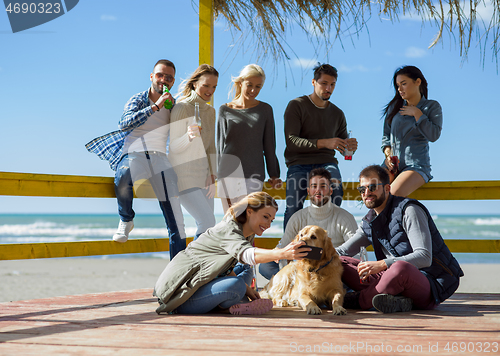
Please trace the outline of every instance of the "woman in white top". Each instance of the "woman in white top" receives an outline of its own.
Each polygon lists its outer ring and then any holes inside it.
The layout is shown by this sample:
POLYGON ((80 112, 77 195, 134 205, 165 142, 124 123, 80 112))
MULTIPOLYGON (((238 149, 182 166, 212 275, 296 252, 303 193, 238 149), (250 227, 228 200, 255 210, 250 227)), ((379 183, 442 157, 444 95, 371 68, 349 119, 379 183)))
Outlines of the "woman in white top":
POLYGON ((199 66, 191 76, 181 84, 181 97, 172 110, 171 119, 169 153, 168 157, 178 177, 178 186, 180 194, 180 201, 182 205, 196 221, 197 229, 195 239, 207 229, 215 225, 214 209, 215 181, 215 110, 209 103, 216 89, 219 75, 215 67, 205 64, 199 66), (201 119, 201 128, 195 118, 195 104, 199 105, 199 115, 201 119))

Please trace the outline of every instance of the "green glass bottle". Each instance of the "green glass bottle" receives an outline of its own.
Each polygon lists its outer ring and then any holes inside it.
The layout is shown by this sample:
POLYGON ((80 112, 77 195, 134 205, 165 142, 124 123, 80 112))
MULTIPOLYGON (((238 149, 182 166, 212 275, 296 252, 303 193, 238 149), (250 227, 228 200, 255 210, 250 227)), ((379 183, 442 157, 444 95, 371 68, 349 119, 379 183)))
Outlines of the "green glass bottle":
MULTIPOLYGON (((166 100, 164 103, 164 107, 167 109, 171 109, 173 107, 173 103, 169 100, 166 100)), ((163 91, 164 95, 165 93, 169 93, 169 91, 167 85, 163 85, 163 91)))

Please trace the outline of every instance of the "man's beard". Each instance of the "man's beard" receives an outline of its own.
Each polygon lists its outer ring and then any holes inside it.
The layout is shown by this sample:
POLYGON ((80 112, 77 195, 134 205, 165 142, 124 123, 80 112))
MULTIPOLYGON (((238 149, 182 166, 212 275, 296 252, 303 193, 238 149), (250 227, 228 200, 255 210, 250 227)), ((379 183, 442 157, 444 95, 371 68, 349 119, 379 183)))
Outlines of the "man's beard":
POLYGON ((365 200, 365 206, 370 209, 374 209, 377 208, 383 204, 385 200, 386 196, 385 190, 383 194, 384 195, 382 195, 374 200, 369 202, 366 202, 365 200))
POLYGON ((316 197, 310 198, 311 203, 319 207, 323 206, 327 204, 331 197, 329 196, 325 196, 320 199, 314 198, 316 197))
MULTIPOLYGON (((155 92, 156 92, 161 95, 163 94, 163 90, 161 89, 160 88, 160 87, 154 84, 152 86, 155 92)), ((163 86, 162 87, 163 89, 163 86)))
POLYGON ((323 101, 328 101, 330 99, 331 95, 331 93, 327 94, 324 94, 324 95, 320 97, 323 101), (328 95, 327 96, 327 97, 324 96, 328 95))

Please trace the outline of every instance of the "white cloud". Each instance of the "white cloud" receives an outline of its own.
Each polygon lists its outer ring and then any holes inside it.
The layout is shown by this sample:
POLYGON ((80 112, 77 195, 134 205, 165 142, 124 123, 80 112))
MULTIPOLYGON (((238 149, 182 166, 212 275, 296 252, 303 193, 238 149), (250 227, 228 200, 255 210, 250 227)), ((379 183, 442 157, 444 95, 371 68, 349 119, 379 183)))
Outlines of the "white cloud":
MULTIPOLYGON (((479 22, 484 21, 487 25, 493 17, 494 11, 494 6, 492 1, 486 1, 478 3, 476 9, 476 17, 479 22)), ((410 11, 398 17, 401 20, 422 21, 422 17, 418 15, 416 11, 410 11)), ((466 18, 470 18, 470 1, 462 1, 460 5, 463 11, 466 18)), ((450 9, 449 3, 443 1, 443 10, 446 17, 446 21, 450 19, 449 13, 450 9)), ((437 13, 440 14, 441 6, 438 2, 434 2, 433 5, 437 13)), ((426 19, 429 19, 429 13, 427 13, 426 19)))
MULTIPOLYGON (((493 17, 494 11, 494 6, 491 0, 490 2, 483 3, 479 3, 476 9, 477 13, 477 17, 478 19, 484 21, 487 25, 493 17)), ((467 11, 470 11, 469 3, 467 3, 467 11)))
POLYGON ((117 19, 117 17, 113 15, 101 15, 100 19, 102 20, 100 21, 116 21, 117 19))
POLYGON ((311 68, 315 66, 318 62, 318 60, 316 59, 294 58, 291 64, 292 67, 309 68, 311 68))
POLYGON ((405 52, 405 56, 409 58, 421 58, 427 55, 427 51, 424 49, 415 47, 411 46, 413 47, 408 47, 405 52))

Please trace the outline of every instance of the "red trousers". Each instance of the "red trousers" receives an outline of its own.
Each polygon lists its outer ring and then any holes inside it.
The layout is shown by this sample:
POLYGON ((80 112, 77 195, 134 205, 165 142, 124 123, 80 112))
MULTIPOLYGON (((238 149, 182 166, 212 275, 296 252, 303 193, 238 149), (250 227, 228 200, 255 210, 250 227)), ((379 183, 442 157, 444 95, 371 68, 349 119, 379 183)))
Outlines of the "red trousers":
POLYGON ((378 294, 382 294, 401 295, 412 299, 414 308, 428 310, 436 307, 432 294, 430 284, 426 276, 422 273, 413 265, 405 261, 397 261, 390 266, 387 270, 369 276, 368 281, 362 284, 357 270, 357 266, 361 261, 351 257, 341 256, 341 260, 344 268, 342 279, 345 284, 355 291, 360 291, 360 295, 359 304, 363 310, 367 310, 373 307, 372 302, 372 298, 378 294))

